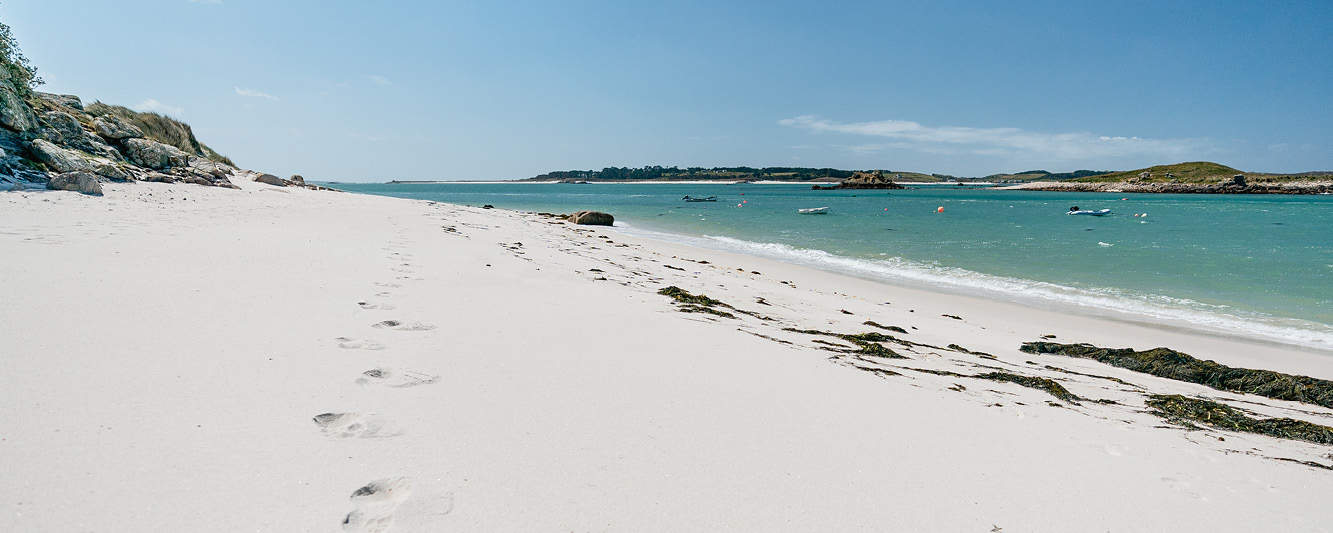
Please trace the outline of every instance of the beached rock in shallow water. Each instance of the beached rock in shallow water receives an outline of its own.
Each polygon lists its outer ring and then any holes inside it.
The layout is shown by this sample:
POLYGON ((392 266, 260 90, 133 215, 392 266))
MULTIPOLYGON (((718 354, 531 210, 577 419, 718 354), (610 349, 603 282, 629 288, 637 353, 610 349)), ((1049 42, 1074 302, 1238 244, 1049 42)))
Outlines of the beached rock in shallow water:
POLYGON ((47 187, 53 190, 65 190, 79 192, 84 194, 100 196, 103 192, 96 175, 88 172, 68 172, 70 173, 61 174, 53 178, 48 182, 47 187))
POLYGON ((254 181, 277 186, 286 186, 286 182, 277 176, 270 174, 262 174, 254 178, 254 181))
POLYGON ((614 217, 607 213, 592 211, 579 211, 569 216, 569 221, 575 224, 586 225, 600 225, 609 226, 613 225, 614 217))

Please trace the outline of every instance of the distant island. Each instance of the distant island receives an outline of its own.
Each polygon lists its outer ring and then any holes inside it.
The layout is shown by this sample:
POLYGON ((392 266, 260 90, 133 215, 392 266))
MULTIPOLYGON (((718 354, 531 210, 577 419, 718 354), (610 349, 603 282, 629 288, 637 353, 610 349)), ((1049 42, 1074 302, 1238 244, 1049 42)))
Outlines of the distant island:
POLYGON ((793 167, 680 167, 676 166, 608 167, 598 170, 553 171, 518 181, 571 183, 716 181, 729 183, 772 181, 826 183, 831 185, 815 185, 816 189, 861 188, 895 188, 887 184, 940 183, 981 183, 1001 185, 1005 189, 1099 192, 1230 193, 1265 194, 1333 194, 1333 172, 1321 171, 1290 173, 1245 172, 1215 162, 1185 162, 1124 171, 1104 170, 1079 170, 1058 173, 1042 170, 990 174, 978 177, 966 177, 947 174, 875 169, 861 171, 830 168, 793 167), (869 176, 877 176, 872 184, 867 182, 869 176))
POLYGON ((1283 174, 1278 173, 1244 172, 1231 167, 1211 162, 1187 162, 1169 165, 1161 165, 1126 171, 1101 173, 1064 180, 1046 179, 1030 181, 1004 188, 1008 189, 1083 192, 1125 192, 1213 194, 1333 194, 1333 172, 1326 171, 1283 174))
MULTIPOLYGON (((681 168, 677 166, 664 167, 655 165, 638 168, 620 167, 607 167, 600 170, 579 170, 553 171, 529 178, 521 181, 589 182, 664 181, 715 181, 726 182, 749 181, 838 182, 854 177, 857 171, 828 168, 790 167, 691 167, 681 168)), ((896 181, 911 182, 945 182, 972 179, 943 174, 928 174, 916 172, 880 170, 882 174, 893 176, 896 181)))

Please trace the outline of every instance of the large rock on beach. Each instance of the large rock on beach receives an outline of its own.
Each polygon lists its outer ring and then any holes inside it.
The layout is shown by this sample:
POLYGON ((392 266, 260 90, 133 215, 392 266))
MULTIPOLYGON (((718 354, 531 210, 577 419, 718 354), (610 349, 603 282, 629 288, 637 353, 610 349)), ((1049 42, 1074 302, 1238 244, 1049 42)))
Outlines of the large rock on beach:
POLYGON ((83 111, 84 108, 79 97, 75 95, 65 94, 59 94, 40 92, 34 92, 33 94, 42 100, 60 106, 76 110, 83 111))
POLYGON ((286 186, 287 184, 284 180, 274 175, 265 173, 254 178, 254 181, 277 186, 286 186))
POLYGON ((136 165, 151 169, 159 170, 176 166, 187 166, 190 158, 188 154, 175 147, 147 139, 137 138, 129 138, 122 143, 124 155, 128 160, 136 165))
POLYGON ((610 214, 602 212, 592 211, 579 211, 569 216, 568 220, 574 224, 587 225, 595 225, 612 226, 615 218, 610 214))
POLYGON ((114 115, 105 115, 94 119, 93 125, 99 135, 109 140, 116 141, 132 138, 141 138, 145 135, 138 127, 114 115))
POLYGON ((45 139, 34 139, 29 149, 35 158, 45 164, 51 169, 61 173, 92 170, 92 164, 85 158, 73 150, 64 149, 45 139))
POLYGON ((94 165, 93 172, 105 178, 115 181, 127 181, 131 179, 131 175, 117 165, 108 163, 98 163, 94 165))
POLYGON ((47 184, 48 189, 73 191, 89 195, 101 196, 103 192, 97 176, 89 172, 68 172, 53 177, 47 184))
POLYGON ((0 71, 0 88, 0 125, 18 132, 24 132, 36 129, 39 125, 37 117, 30 107, 23 99, 14 84, 4 73, 0 71))

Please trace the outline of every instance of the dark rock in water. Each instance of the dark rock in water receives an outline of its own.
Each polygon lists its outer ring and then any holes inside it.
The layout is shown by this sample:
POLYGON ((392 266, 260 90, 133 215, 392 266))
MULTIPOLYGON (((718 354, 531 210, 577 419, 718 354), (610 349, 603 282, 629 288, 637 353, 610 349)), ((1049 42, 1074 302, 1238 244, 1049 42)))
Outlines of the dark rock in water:
POLYGON ((876 170, 872 172, 854 172, 853 176, 835 185, 827 186, 813 185, 811 190, 863 189, 905 189, 905 187, 898 184, 883 175, 882 171, 876 170))
POLYGON ((277 186, 285 186, 287 185, 286 181, 272 174, 262 174, 255 178, 254 181, 277 186))
POLYGON ((494 206, 490 204, 485 204, 480 208, 485 209, 494 209, 494 206))
POLYGON ((48 189, 73 191, 89 195, 101 196, 103 192, 96 175, 88 172, 83 172, 69 172, 53 177, 47 184, 48 189))
POLYGON ((579 211, 569 216, 569 221, 575 224, 586 225, 600 225, 609 226, 613 225, 614 219, 612 215, 606 213, 593 211, 579 211))
POLYGON ((1064 344, 1048 342, 1029 342, 1022 345, 1020 350, 1029 353, 1066 355, 1072 357, 1093 359, 1106 364, 1170 379, 1205 385, 1219 390, 1260 395, 1269 398, 1307 403, 1333 408, 1333 381, 1272 371, 1229 367, 1210 360, 1199 360, 1189 355, 1166 348, 1137 351, 1129 348, 1117 349, 1100 348, 1089 344, 1064 344))

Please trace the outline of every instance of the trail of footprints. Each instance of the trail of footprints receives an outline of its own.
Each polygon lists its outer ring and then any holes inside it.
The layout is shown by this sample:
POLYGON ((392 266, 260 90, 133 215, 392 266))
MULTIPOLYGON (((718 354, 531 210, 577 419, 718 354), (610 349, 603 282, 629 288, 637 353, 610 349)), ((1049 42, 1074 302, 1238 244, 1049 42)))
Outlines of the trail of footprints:
MULTIPOLYGON (((389 531, 399 506, 411 496, 413 488, 412 480, 403 476, 372 481, 354 491, 350 497, 351 509, 342 519, 341 526, 344 531, 363 533, 377 533, 389 531)), ((403 434, 404 430, 382 415, 356 412, 325 412, 311 418, 321 433, 333 439, 354 438, 390 438, 403 434)), ((395 368, 387 366, 373 366, 355 378, 354 383, 363 387, 398 389, 434 384, 440 380, 439 375, 417 370, 395 368)), ((385 258, 394 263, 389 269, 397 280, 421 280, 412 276, 416 273, 411 256, 397 250, 411 243, 392 240, 384 250, 389 253, 385 258)), ((356 302, 357 306, 366 311, 393 311, 397 306, 383 302, 403 285, 395 282, 375 282, 375 301, 365 300, 356 302)), ((389 319, 368 324, 371 328, 405 332, 427 332, 437 328, 431 324, 389 319)), ((335 337, 338 348, 350 350, 380 351, 386 349, 386 345, 370 338, 335 337)), ((434 508, 423 512, 446 515, 452 508, 452 495, 446 505, 432 502, 434 508)))

